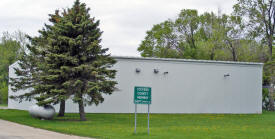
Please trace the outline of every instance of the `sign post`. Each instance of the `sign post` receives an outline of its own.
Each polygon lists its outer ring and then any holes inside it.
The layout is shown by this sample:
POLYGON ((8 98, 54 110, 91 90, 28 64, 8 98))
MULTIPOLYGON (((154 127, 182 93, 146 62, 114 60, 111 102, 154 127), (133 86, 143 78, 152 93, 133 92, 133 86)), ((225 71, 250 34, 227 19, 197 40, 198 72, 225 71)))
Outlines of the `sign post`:
POLYGON ((148 104, 148 136, 149 134, 149 112, 150 114, 149 108, 150 104, 148 104))
POLYGON ((149 134, 149 115, 150 111, 149 107, 151 103, 151 87, 143 87, 135 86, 134 91, 134 95, 135 111, 135 130, 134 132, 136 133, 137 117, 136 118, 137 110, 137 104, 148 104, 148 136, 149 134))
POLYGON ((134 133, 136 133, 136 126, 137 120, 136 116, 137 110, 137 104, 135 104, 135 129, 134 133))

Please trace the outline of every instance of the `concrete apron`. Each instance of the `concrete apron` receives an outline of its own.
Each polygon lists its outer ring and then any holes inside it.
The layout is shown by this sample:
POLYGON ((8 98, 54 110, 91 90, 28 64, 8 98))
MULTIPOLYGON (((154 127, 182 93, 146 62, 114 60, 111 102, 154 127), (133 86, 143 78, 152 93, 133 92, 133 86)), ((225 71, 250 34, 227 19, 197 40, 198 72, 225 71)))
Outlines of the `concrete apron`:
POLYGON ((45 130, 31 127, 3 120, 0 120, 0 139, 92 139, 90 138, 83 137, 68 135, 59 133, 45 130))

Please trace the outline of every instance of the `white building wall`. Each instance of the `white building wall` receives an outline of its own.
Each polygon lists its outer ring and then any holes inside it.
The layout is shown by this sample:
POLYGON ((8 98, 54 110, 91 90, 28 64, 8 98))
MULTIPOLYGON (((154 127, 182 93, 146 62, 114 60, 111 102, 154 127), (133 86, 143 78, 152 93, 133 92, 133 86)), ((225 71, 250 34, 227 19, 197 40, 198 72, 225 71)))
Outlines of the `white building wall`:
MULTIPOLYGON (((110 95, 105 96, 105 101, 97 106, 87 106, 85 109, 86 112, 97 113, 134 113, 134 105, 133 100, 134 96, 134 86, 147 86, 152 88, 152 103, 150 106, 150 112, 153 113, 262 113, 262 64, 252 63, 243 63, 206 61, 186 60, 156 59, 133 58, 121 57, 115 57, 118 61, 113 68, 117 70, 116 79, 118 83, 117 87, 119 90, 110 95), (159 73, 155 74, 152 70, 159 69, 159 73), (135 72, 136 67, 140 69, 140 73, 135 72), (224 74, 230 74, 230 77, 224 77, 224 74), (164 74, 164 72, 168 72, 168 74, 164 74)), ((13 100, 9 99, 8 108, 27 110, 35 101, 19 103, 13 100)), ((78 112, 78 105, 72 103, 72 101, 66 101, 66 112, 78 112)), ((147 105, 140 104, 138 107, 138 112, 147 113, 147 105)), ((10 66, 10 77, 15 77, 13 67, 18 66, 16 63, 10 66)), ((9 95, 13 95, 18 93, 13 92, 9 88, 9 95)), ((58 109, 59 105, 55 105, 57 111, 58 109)), ((24 91, 20 91, 19 93, 24 93, 24 91)))

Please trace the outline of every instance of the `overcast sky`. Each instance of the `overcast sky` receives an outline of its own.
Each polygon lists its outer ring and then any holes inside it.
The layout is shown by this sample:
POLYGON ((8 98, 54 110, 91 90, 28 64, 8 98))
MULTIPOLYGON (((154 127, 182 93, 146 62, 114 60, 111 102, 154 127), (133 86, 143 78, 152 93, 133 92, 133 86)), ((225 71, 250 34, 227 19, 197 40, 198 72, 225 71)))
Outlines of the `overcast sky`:
MULTIPOLYGON (((146 34, 146 31, 151 29, 153 25, 168 19, 174 19, 180 11, 182 9, 197 9, 200 14, 206 11, 210 12, 211 11, 217 13, 219 7, 222 12, 228 14, 232 12, 232 7, 236 2, 236 0, 80 0, 85 3, 91 8, 90 15, 101 21, 100 28, 104 32, 102 36, 102 46, 110 48, 111 55, 128 56, 139 56, 137 49, 140 43, 144 38, 146 34)), ((74 0, 1 0, 0 5, 0 33, 4 31, 13 32, 17 30, 20 30, 32 36, 38 35, 37 31, 43 27, 44 23, 48 23, 48 14, 53 13, 57 9, 68 8, 72 6, 74 0)))

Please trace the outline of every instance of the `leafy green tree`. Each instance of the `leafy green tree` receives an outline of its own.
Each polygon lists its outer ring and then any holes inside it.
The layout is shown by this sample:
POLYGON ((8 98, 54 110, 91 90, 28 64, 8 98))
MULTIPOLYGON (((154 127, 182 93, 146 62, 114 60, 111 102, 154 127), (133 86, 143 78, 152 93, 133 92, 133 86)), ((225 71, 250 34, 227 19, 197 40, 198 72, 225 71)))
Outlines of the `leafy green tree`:
POLYGON ((273 45, 272 47, 274 32, 275 34, 275 4, 273 0, 238 0, 238 3, 234 5, 234 10, 235 14, 237 14, 241 16, 248 17, 247 19, 246 26, 248 27, 248 31, 249 35, 253 38, 262 39, 262 41, 268 45, 269 49, 269 55, 271 60, 272 56, 272 51, 273 45))
POLYGON ((196 59, 195 58, 197 57, 196 48, 197 48, 196 39, 197 39, 195 34, 198 32, 199 20, 199 18, 197 10, 187 9, 183 9, 185 10, 182 10, 175 21, 176 34, 178 34, 178 39, 179 43, 178 43, 180 48, 185 49, 185 51, 189 50, 189 52, 187 56, 184 57, 196 59))
POLYGON ((219 15, 212 13, 207 12, 199 16, 196 10, 185 9, 181 11, 178 17, 174 20, 168 20, 156 25, 149 31, 147 31, 147 35, 143 41, 138 49, 141 53, 142 56, 148 57, 185 58, 199 59, 222 60, 232 60, 237 61, 237 53, 239 42, 242 38, 236 34, 242 31, 242 27, 241 20, 237 16, 219 15), (230 58, 230 53, 232 54, 232 58, 230 58))
MULTIPOLYGON (((207 54, 208 55, 207 59, 213 60, 217 60, 217 59, 221 60, 222 58, 219 59, 218 54, 222 52, 223 51, 220 51, 224 45, 225 30, 224 27, 222 18, 214 14, 213 12, 209 13, 207 13, 207 12, 200 16, 200 26, 198 34, 198 43, 200 43, 201 47, 204 47, 203 51, 204 50, 207 54)), ((224 52, 222 55, 224 56, 224 52)))
POLYGON ((76 0, 72 8, 65 9, 61 14, 57 10, 54 15, 50 15, 50 21, 54 24, 50 25, 45 25, 44 29, 40 31, 40 36, 31 38, 32 46, 28 46, 31 52, 25 59, 32 59, 27 62, 22 62, 21 68, 28 65, 25 71, 18 69, 18 73, 25 73, 23 78, 13 80, 14 82, 15 89, 22 89, 17 85, 22 82, 26 85, 23 81, 29 78, 28 81, 33 90, 21 96, 15 96, 15 98, 24 99, 33 97, 38 101, 38 105, 56 104, 63 100, 70 98, 79 105, 80 120, 86 120, 85 115, 84 106, 93 104, 97 105, 105 100, 101 94, 110 94, 114 91, 116 82, 114 80, 116 71, 111 69, 111 68, 116 61, 107 54, 108 48, 103 48, 100 44, 101 40, 100 38, 102 33, 98 27, 100 22, 90 17, 89 13, 90 9, 85 7, 87 5, 76 0))
POLYGON ((200 16, 200 27, 199 36, 201 45, 204 45, 208 48, 204 49, 210 56, 209 60, 227 60, 238 61, 239 51, 243 44, 239 42, 246 39, 242 32, 244 31, 244 26, 241 17, 237 16, 222 14, 224 15, 216 15, 213 13, 207 13, 207 12, 200 16))
POLYGON ((196 39, 195 35, 198 29, 198 15, 196 10, 192 10, 186 9, 187 10, 182 10, 175 21, 169 20, 163 22, 159 24, 153 26, 152 30, 147 31, 145 39, 143 40, 138 49, 142 56, 147 57, 151 57, 174 58, 196 58, 197 54, 196 53, 196 39))
POLYGON ((241 40, 244 40, 244 36, 242 32, 244 32, 244 26, 242 20, 243 19, 239 16, 235 16, 231 15, 232 16, 223 15, 223 19, 224 29, 224 40, 228 49, 229 49, 232 55, 232 60, 234 61, 238 61, 238 50, 240 46, 241 48, 241 40))
POLYGON ((9 78, 8 74, 9 70, 9 66, 17 60, 24 46, 23 42, 26 40, 23 33, 20 31, 18 31, 12 34, 8 32, 4 32, 1 38, 0 45, 0 103, 7 103, 8 99, 8 82, 9 78))
POLYGON ((266 49, 263 49, 261 43, 250 37, 247 37, 247 29, 245 28, 244 19, 239 15, 235 13, 230 15, 222 14, 217 15, 212 12, 210 13, 206 12, 199 16, 196 10, 185 9, 181 11, 178 17, 174 20, 168 20, 154 26, 151 30, 147 31, 147 35, 140 45, 137 51, 141 52, 141 56, 148 57, 156 57, 198 59, 217 60, 240 61, 254 61, 261 62, 266 59, 266 49))
POLYGON ((171 21, 170 20, 166 21, 163 21, 165 22, 153 26, 153 28, 149 31, 146 32, 147 35, 144 41, 143 41, 138 49, 143 57, 158 57, 175 58, 179 57, 179 52, 180 54, 181 50, 182 49, 178 48, 177 40, 177 36, 174 33, 173 24, 175 24, 171 21))

